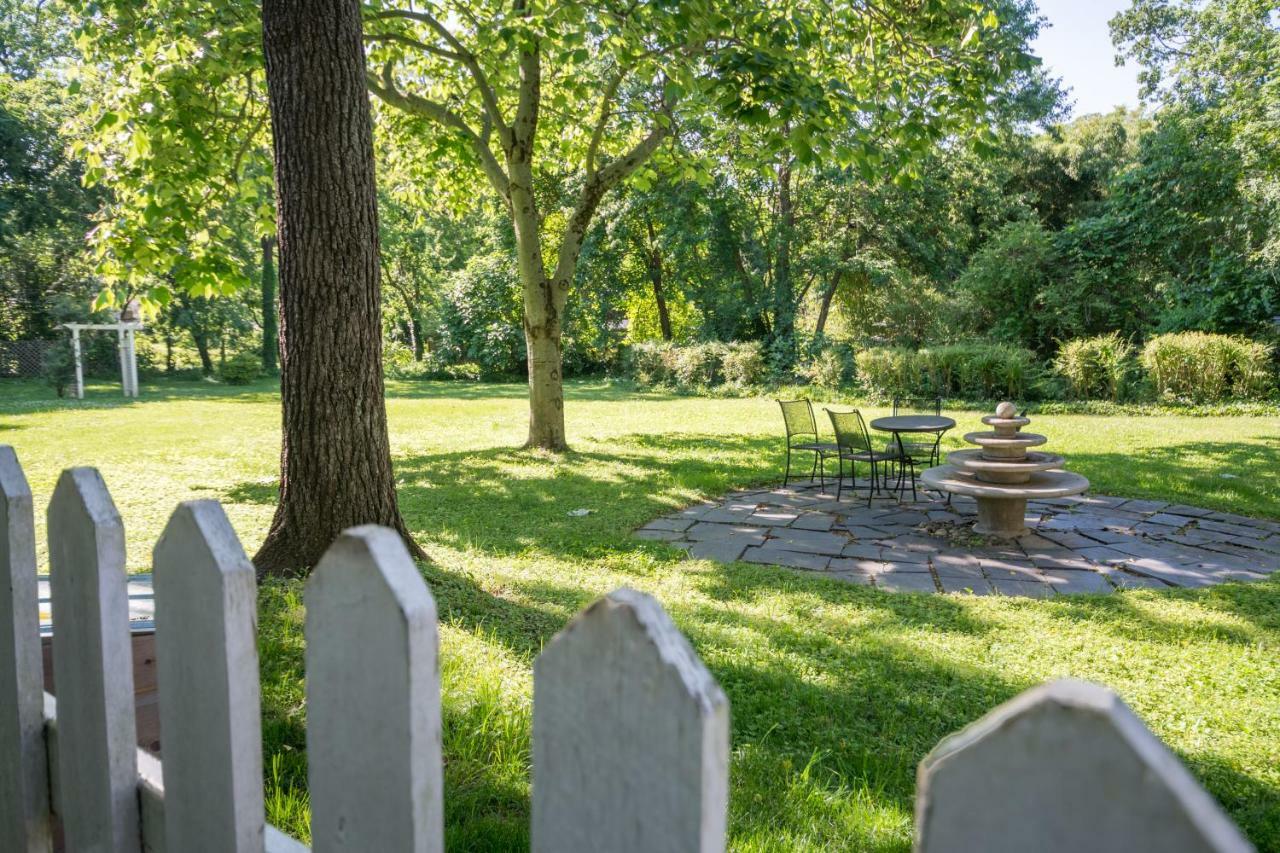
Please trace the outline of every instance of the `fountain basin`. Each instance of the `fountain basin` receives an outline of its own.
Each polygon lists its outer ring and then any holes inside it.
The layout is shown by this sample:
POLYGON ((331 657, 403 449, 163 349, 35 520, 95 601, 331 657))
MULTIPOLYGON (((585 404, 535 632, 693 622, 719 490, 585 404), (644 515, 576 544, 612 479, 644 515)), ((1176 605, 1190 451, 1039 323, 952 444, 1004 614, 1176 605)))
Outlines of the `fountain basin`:
POLYGON ((1083 476, 1062 470, 1043 470, 1029 473, 1025 482, 1013 483, 995 483, 979 480, 975 473, 961 470, 949 464, 927 469, 921 473, 920 478, 928 488, 976 498, 979 519, 973 528, 977 533, 1008 538, 1015 538, 1029 533, 1025 523, 1026 505, 1029 499, 1046 499, 1078 494, 1087 490, 1089 483, 1083 476))
POLYGON ((971 497, 1004 500, 1020 499, 1024 502, 1029 499, 1048 499, 1078 494, 1088 489, 1089 481, 1077 473, 1059 470, 1042 471, 1031 473, 1026 482, 1009 484, 986 482, 980 480, 972 473, 960 470, 948 464, 927 469, 920 474, 921 481, 931 488, 971 497))
POLYGON ((1038 452, 1027 453, 1023 458, 994 458, 983 450, 958 450, 950 453, 947 458, 947 464, 962 471, 975 473, 978 480, 989 483, 1008 484, 1027 482, 1029 475, 1035 472, 1061 468, 1064 463, 1063 457, 1053 454, 1038 452))

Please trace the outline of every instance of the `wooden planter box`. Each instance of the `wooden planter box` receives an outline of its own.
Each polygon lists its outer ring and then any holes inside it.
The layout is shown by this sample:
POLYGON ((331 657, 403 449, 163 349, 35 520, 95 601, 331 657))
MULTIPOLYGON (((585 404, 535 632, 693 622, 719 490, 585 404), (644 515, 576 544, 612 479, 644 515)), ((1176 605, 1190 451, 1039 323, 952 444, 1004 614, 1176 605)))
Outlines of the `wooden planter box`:
MULTIPOLYGON (((132 633, 133 674, 135 697, 137 742, 138 746, 158 755, 160 750, 160 724, 158 704, 157 674, 154 630, 139 630, 132 633)), ((51 694, 57 696, 54 682, 52 636, 42 636, 44 690, 51 694)))

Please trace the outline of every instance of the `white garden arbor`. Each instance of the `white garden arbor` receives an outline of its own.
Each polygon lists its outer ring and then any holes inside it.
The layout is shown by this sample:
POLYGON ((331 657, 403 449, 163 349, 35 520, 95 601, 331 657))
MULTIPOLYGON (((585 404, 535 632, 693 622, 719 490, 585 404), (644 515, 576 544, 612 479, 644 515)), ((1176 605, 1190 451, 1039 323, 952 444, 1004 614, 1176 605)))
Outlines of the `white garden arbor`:
POLYGON ((70 331, 75 367, 75 394, 78 399, 84 398, 83 359, 80 337, 81 331, 115 331, 117 334, 123 396, 137 398, 138 394, 136 347, 135 335, 144 325, 127 309, 115 323, 67 323, 62 326, 70 331))

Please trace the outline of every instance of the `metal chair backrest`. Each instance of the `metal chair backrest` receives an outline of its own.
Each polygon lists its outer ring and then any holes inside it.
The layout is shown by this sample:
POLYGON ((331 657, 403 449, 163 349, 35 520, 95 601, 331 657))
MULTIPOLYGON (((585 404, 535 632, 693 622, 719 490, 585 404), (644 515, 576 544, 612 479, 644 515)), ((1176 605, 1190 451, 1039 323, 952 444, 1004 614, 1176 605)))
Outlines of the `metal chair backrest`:
POLYGON ((870 437, 865 421, 858 410, 853 410, 846 412, 840 412, 827 409, 827 413, 831 421, 837 444, 842 452, 866 453, 873 450, 870 437))
POLYGON ((817 426, 811 403, 807 398, 793 401, 778 401, 783 415, 788 439, 798 435, 812 435, 816 438, 818 434, 817 426))
POLYGON ((901 414, 928 414, 940 417, 942 400, 940 396, 933 398, 914 398, 894 399, 892 415, 896 417, 901 414))

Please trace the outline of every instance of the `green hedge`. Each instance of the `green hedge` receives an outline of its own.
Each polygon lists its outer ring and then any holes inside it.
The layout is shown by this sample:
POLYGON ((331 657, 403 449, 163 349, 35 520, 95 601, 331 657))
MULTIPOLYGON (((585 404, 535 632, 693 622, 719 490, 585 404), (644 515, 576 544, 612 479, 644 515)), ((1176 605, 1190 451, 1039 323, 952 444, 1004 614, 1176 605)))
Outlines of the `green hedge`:
POLYGON ((712 342, 679 346, 667 343, 641 343, 630 346, 624 360, 624 366, 628 376, 641 385, 662 385, 693 389, 722 384, 743 388, 768 384, 768 371, 762 347, 758 342, 728 343, 712 342))
POLYGON ((247 385, 257 380, 262 374, 261 354, 250 351, 241 351, 225 361, 219 369, 219 376, 223 382, 233 385, 247 385))

